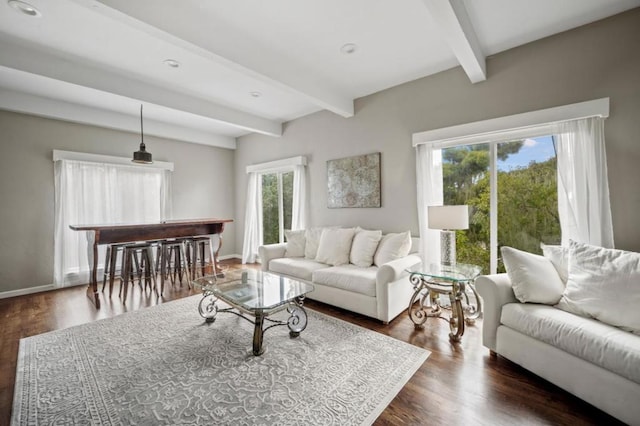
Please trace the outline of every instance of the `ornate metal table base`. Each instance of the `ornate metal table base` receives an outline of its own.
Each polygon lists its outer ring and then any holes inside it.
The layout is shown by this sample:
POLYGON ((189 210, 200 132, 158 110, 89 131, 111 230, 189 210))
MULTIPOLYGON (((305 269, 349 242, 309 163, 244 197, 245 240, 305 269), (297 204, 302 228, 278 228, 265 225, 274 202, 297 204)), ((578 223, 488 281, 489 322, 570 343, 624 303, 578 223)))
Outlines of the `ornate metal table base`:
POLYGON ((200 315, 204 318, 206 322, 211 323, 215 321, 218 312, 227 312, 238 316, 254 324, 253 343, 252 353, 256 356, 264 354, 263 341, 264 332, 271 328, 279 326, 288 326, 290 337, 295 338, 299 336, 302 331, 304 331, 308 323, 306 310, 303 307, 304 296, 300 296, 286 305, 281 306, 274 310, 259 310, 252 312, 236 307, 232 307, 219 309, 216 303, 219 299, 211 292, 205 291, 198 308, 200 315), (268 318, 269 315, 280 311, 286 307, 290 317, 285 321, 268 318), (265 320, 268 324, 265 328, 265 320), (244 315, 251 315, 252 318, 244 315))
POLYGON ((409 304, 408 313, 416 329, 422 329, 427 319, 432 317, 446 320, 449 324, 450 330, 449 336, 452 341, 459 342, 465 331, 465 324, 472 325, 479 316, 482 310, 481 301, 474 287, 463 282, 457 282, 445 283, 427 280, 423 275, 411 273, 410 281, 415 289, 409 304), (439 296, 444 294, 448 296, 450 303, 450 308, 443 308, 439 296), (448 319, 442 316, 442 310, 450 310, 451 314, 448 319), (471 300, 468 290, 472 293, 471 297, 476 300, 471 300))

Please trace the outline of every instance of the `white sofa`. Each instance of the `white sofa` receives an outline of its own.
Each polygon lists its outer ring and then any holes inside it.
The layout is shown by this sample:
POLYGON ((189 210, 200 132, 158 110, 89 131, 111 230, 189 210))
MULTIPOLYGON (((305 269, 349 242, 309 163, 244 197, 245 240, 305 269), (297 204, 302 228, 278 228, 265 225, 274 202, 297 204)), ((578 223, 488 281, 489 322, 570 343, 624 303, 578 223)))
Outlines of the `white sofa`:
POLYGON ((477 277, 476 288, 484 301, 483 344, 492 351, 514 362, 628 424, 640 426, 640 336, 606 324, 597 320, 573 314, 550 305, 538 303, 521 303, 515 296, 510 278, 506 273, 477 277))
POLYGON ((407 309, 413 290, 406 270, 419 267, 421 260, 417 253, 419 246, 419 238, 411 238, 409 253, 406 255, 378 266, 374 265, 363 267, 348 263, 335 266, 321 262, 310 256, 287 256, 287 243, 259 246, 259 255, 263 270, 314 284, 315 290, 306 296, 310 299, 315 300, 371 317, 387 323, 407 309))

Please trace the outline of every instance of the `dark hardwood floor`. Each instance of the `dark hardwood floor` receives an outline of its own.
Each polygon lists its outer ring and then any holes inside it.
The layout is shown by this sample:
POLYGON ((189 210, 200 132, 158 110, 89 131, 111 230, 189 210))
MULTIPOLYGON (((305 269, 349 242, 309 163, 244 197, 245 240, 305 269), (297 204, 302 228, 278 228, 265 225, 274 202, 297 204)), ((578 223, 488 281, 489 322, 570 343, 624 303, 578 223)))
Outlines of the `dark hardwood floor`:
MULTIPOLYGON (((481 345, 481 320, 475 326, 467 327, 461 343, 453 345, 448 338, 448 324, 441 320, 431 320, 423 330, 416 330, 406 314, 402 314, 388 325, 366 317, 307 299, 305 306, 429 350, 432 354, 376 421, 375 425, 477 425, 481 424, 492 425, 614 425, 620 423, 597 409, 501 357, 490 357, 488 350, 481 345)), ((19 339, 24 337, 81 324, 170 301, 198 293, 185 287, 172 289, 170 284, 160 299, 152 293, 141 293, 136 285, 125 306, 119 299, 116 288, 113 297, 105 299, 100 310, 96 310, 86 296, 86 286, 76 287, 0 300, 1 335, 0 356, 0 426, 10 423, 19 339)), ((236 261, 224 261, 223 268, 241 268, 236 261)))

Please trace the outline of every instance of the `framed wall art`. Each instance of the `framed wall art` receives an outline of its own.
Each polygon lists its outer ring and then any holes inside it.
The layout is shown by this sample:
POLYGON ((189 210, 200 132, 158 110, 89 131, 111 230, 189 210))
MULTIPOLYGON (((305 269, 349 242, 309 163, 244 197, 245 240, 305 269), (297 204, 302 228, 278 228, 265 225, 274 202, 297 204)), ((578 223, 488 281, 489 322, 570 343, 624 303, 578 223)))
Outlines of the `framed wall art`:
POLYGON ((328 208, 364 208, 381 207, 381 189, 380 168, 381 153, 375 153, 327 161, 328 208))

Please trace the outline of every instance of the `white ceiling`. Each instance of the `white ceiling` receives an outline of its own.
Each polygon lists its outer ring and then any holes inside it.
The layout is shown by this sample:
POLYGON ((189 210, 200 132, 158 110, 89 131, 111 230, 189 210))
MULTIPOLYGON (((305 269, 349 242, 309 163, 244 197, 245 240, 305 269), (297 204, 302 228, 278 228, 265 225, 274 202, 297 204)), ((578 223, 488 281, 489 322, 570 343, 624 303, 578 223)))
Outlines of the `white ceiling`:
POLYGON ((144 103, 145 133, 233 149, 236 137, 253 132, 279 137, 284 122, 324 109, 348 118, 353 115, 353 99, 460 65, 468 73, 470 85, 492 77, 486 74, 486 56, 640 6, 640 0, 228 0, 207 1, 201 0, 25 0, 39 10, 42 16, 32 17, 15 10, 6 0, 0 0, 0 108, 60 119, 137 132, 139 128, 139 106, 144 103), (355 53, 345 54, 339 49, 346 43, 356 43, 355 53), (166 58, 180 61, 180 67, 172 68, 163 63, 166 58))

